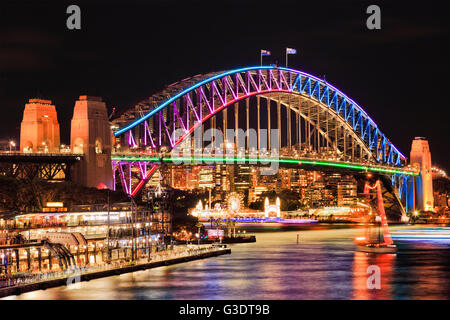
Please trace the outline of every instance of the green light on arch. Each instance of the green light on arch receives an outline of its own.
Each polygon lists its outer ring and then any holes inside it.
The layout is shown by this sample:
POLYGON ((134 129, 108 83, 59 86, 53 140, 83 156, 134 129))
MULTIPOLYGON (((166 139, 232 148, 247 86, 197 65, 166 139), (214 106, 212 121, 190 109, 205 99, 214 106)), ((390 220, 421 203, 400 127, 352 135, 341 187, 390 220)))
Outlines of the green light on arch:
POLYGON ((142 156, 144 157, 129 156, 131 157, 123 156, 112 156, 111 159, 121 161, 134 161, 175 162, 218 162, 223 164, 232 163, 260 163, 264 164, 269 163, 283 163, 290 164, 324 166, 342 168, 366 171, 389 173, 407 175, 420 175, 417 172, 394 169, 375 167, 360 165, 311 160, 284 159, 268 158, 227 157, 167 157, 169 158, 152 157, 142 156))

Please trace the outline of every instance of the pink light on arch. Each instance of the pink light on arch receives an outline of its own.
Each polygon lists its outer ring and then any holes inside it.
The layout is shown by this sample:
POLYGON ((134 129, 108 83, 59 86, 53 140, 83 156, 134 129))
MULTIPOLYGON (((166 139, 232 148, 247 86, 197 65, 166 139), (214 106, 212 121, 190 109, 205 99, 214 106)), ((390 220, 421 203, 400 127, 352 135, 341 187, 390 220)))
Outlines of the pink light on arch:
POLYGON ((210 113, 201 119, 201 121, 197 122, 182 136, 174 143, 173 148, 175 147, 180 143, 187 137, 197 128, 201 125, 207 120, 211 117, 218 113, 220 111, 232 104, 258 94, 271 93, 279 92, 292 93, 292 91, 291 90, 281 89, 277 89, 275 90, 263 90, 258 92, 258 91, 251 92, 246 95, 240 97, 236 99, 231 100, 214 110, 214 112, 210 113))
POLYGON ((157 167, 157 165, 153 165, 147 172, 144 178, 140 180, 140 182, 136 185, 135 189, 131 192, 131 195, 133 198, 153 174, 157 167))

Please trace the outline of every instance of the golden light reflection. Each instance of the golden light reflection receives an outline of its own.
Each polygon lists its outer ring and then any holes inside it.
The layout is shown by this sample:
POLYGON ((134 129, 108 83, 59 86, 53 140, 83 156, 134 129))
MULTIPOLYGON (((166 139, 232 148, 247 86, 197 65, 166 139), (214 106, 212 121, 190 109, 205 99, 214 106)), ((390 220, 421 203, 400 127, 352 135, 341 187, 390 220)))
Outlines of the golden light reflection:
POLYGON ((394 254, 373 254, 361 252, 355 252, 353 264, 353 295, 352 299, 359 300, 374 300, 383 299, 385 300, 392 299, 392 285, 393 271, 396 255, 394 254), (371 289, 368 285, 368 280, 372 273, 368 273, 369 266, 378 266, 380 271, 380 289, 371 289))

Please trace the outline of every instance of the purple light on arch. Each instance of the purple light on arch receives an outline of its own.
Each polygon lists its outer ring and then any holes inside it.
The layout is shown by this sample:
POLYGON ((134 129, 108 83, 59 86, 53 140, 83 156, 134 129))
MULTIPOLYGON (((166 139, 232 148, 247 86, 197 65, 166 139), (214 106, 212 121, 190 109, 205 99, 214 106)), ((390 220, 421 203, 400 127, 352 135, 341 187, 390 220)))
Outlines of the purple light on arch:
MULTIPOLYGON (((379 130, 377 125, 370 116, 366 113, 364 109, 352 99, 350 98, 337 88, 321 79, 311 74, 301 71, 285 67, 265 66, 257 66, 255 67, 245 67, 224 72, 203 80, 183 90, 179 93, 167 100, 144 116, 125 127, 114 133, 116 136, 125 132, 149 118, 157 112, 161 110, 180 97, 193 90, 200 87, 204 84, 208 83, 226 76, 252 70, 281 70, 303 75, 303 76, 308 77, 334 90, 352 104, 354 104, 357 109, 361 111, 364 116, 369 120, 376 130, 379 130)), ((391 142, 392 147, 401 157, 406 158, 391 142)), ((180 81, 184 81, 195 77, 189 77, 180 81)))

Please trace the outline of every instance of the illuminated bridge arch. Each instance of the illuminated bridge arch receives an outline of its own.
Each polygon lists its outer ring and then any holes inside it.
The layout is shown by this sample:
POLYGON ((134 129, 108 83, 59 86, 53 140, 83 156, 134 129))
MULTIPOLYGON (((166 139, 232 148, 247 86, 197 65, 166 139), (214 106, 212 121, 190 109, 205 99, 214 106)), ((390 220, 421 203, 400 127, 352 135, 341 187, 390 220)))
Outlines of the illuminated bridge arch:
MULTIPOLYGON (((365 111, 353 100, 336 88, 325 81, 307 73, 289 68, 270 66, 260 66, 236 69, 229 71, 194 76, 173 84, 129 109, 113 120, 116 142, 116 152, 138 152, 169 151, 192 134, 196 128, 201 126, 218 127, 215 120, 220 113, 224 124, 221 128, 228 127, 225 114, 228 106, 235 105, 237 110, 242 101, 246 102, 247 129, 249 125, 248 115, 249 103, 256 104, 259 124, 259 116, 267 118, 266 128, 277 128, 281 134, 279 152, 288 151, 324 153, 334 152, 344 161, 370 163, 391 166, 405 166, 406 159, 381 131, 365 111), (269 125, 274 102, 277 110, 277 120, 269 125), (175 140, 174 132, 179 129, 183 130, 183 136, 175 140), (282 118, 279 106, 284 106, 282 118), (261 99, 266 105, 260 105, 261 99)), ((140 170, 146 172, 146 168, 140 170)))

